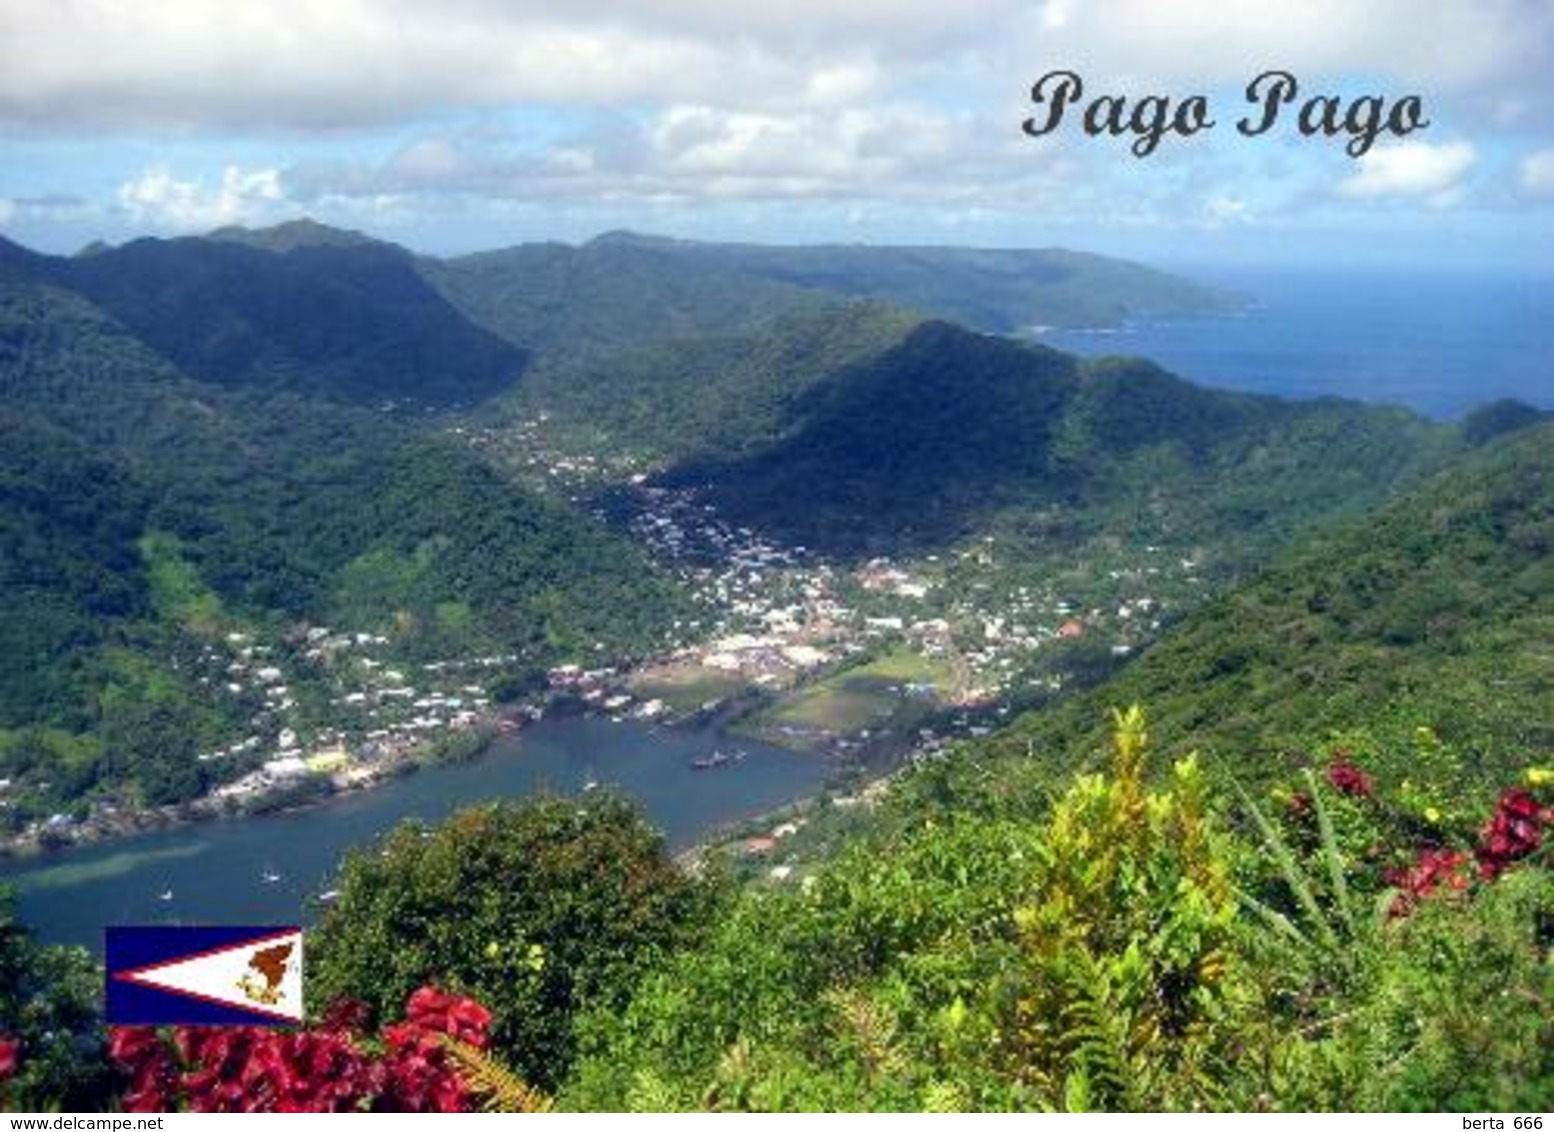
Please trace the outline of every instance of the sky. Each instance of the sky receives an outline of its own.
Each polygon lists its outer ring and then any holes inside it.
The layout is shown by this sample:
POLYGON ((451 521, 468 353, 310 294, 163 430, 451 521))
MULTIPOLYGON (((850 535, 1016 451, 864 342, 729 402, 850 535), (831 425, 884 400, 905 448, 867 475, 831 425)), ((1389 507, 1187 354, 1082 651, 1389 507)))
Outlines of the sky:
POLYGON ((33 247, 66 253, 93 241, 197 233, 228 224, 263 225, 305 214, 441 255, 545 239, 580 241, 615 227, 705 239, 1083 248, 1163 263, 1373 263, 1477 268, 1554 262, 1554 0, 780 0, 317 0, 0 0, 0 233, 33 247), (1216 126, 1189 137, 1165 136, 1150 157, 1133 156, 1130 136, 1088 136, 1079 120, 1088 101, 1098 96, 1207 98, 1216 126), (1301 136, 1295 117, 1308 96, 1420 98, 1429 126, 1350 157, 1347 134, 1301 136), (1291 72, 1300 89, 1266 135, 1239 135, 1247 83, 1269 68, 1291 72), (1085 97, 1044 137, 1023 134, 1035 81, 1060 68, 1080 75, 1085 97))

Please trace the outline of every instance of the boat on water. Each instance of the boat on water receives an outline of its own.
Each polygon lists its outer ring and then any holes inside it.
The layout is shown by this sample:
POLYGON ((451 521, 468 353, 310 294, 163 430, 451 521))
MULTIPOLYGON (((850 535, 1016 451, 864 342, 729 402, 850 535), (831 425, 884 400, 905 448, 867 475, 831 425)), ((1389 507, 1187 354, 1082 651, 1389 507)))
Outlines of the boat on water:
POLYGON ((269 885, 277 883, 282 880, 282 875, 270 868, 266 868, 261 874, 261 880, 263 884, 269 885))
POLYGON ((691 760, 692 768, 698 770, 707 770, 737 764, 745 759, 748 753, 742 750, 731 753, 720 750, 714 750, 710 755, 698 757, 691 760))
POLYGON ((331 889, 320 893, 317 897, 318 902, 323 905, 328 906, 337 902, 341 894, 338 889, 331 889))
POLYGON ((157 899, 162 902, 169 902, 173 900, 174 896, 173 892, 170 888, 159 893, 157 899))

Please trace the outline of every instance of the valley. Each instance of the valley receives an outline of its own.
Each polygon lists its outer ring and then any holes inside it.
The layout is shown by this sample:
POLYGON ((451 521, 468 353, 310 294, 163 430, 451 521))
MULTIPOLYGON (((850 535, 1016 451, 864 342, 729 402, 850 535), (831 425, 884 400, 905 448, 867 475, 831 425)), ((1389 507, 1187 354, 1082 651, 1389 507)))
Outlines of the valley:
MULTIPOLYGON (((1226 300, 1131 266, 1064 254, 765 250, 610 236, 576 249, 548 246, 433 262, 372 239, 303 222, 264 232, 225 230, 205 239, 147 240, 63 258, 0 245, 0 365, 13 465, 9 591, 13 673, 2 683, 12 706, 0 723, 3 819, 14 846, 57 844, 200 815, 270 808, 373 783, 430 753, 468 751, 558 701, 607 712, 683 718, 735 710, 748 734, 840 751, 868 763, 989 726, 986 716, 1070 679, 1069 652, 1092 674, 1146 639, 1160 612, 1193 594, 1186 545, 998 531, 964 506, 924 505, 955 519, 964 544, 861 559, 822 536, 807 545, 776 516, 749 516, 696 460, 755 458, 802 434, 806 395, 900 367, 893 353, 926 331, 922 315, 881 303, 882 296, 933 306, 974 289, 993 312, 1021 303, 1051 324, 1092 317, 1072 296, 1115 293, 1119 311, 1201 310, 1226 300), (89 450, 109 471, 84 491, 111 530, 59 523, 50 477, 69 478, 89 450), (67 539, 80 569, 113 572, 87 585, 116 604, 83 618, 72 572, 57 569, 67 539), (895 681, 845 673, 888 656, 913 658, 895 681), (1023 548, 1048 542, 1034 572, 1023 548), (583 289, 557 303, 554 287, 583 289)), ((1065 528, 1086 502, 1052 499, 1037 513, 1020 501, 1016 523, 1065 528)), ((951 353, 981 349, 970 334, 942 344, 951 353)), ((816 485, 851 475, 815 468, 816 485)))
MULTIPOLYGON (((1069 355, 1029 340, 1029 329, 1224 313, 1235 299, 1134 265, 1060 252, 705 245, 630 235, 440 259, 302 221, 51 257, 0 243, 0 818, 8 851, 0 911, 22 971, 91 976, 102 923, 273 919, 310 924, 310 995, 360 997, 390 1019, 435 979, 492 1006, 493 1049, 539 1098, 581 1108, 695 1108, 736 1087, 735 1107, 1100 1107, 1370 1106, 1448 1095, 1386 1067, 1493 1046, 1479 1076, 1497 1097, 1539 1096, 1533 1037, 1500 990, 1537 984, 1527 925, 1545 915, 1550 733, 1550 413, 1502 398, 1450 421, 1345 398, 1290 399, 1197 385, 1143 358, 1069 355), (1377 1051, 1330 1036, 1298 1004, 1377 1018, 1377 1051), (1495 960, 1429 975, 1469 938, 1495 960), (1267 1045, 1293 1068, 1275 1083, 1243 1051, 1267 1045), (1111 1018, 1138 1017, 1150 1041, 1102 1032, 1111 1018)), ((77 1012, 47 1033, 100 1048, 96 1006, 53 989, 39 999, 77 1012)), ((63 1089, 93 1089, 101 1052, 59 1061, 63 1089)))

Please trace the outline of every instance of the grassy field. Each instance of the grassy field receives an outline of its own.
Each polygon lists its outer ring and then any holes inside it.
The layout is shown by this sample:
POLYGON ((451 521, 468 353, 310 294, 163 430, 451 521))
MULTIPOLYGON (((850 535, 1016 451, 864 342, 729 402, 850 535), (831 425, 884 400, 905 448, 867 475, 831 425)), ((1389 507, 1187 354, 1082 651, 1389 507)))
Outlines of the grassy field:
POLYGON ((747 721, 747 728, 772 739, 792 738, 792 732, 850 735, 863 731, 898 730, 910 728, 937 709, 953 691, 950 665, 904 649, 883 654, 867 663, 829 676, 783 699, 779 704, 747 721))
POLYGON ((743 691, 747 683, 739 674, 722 672, 695 664, 678 665, 657 667, 641 672, 632 679, 630 686, 633 693, 641 700, 661 699, 677 714, 697 711, 705 703, 726 698, 743 691))

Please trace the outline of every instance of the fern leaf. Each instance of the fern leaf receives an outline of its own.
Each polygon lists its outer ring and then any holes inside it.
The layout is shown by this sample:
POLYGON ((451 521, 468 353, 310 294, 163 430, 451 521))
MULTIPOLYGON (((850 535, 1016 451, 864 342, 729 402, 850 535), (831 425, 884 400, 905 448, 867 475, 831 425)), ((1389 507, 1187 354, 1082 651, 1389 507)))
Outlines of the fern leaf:
POLYGON ((485 1111, 511 1113, 544 1113, 553 1110, 553 1101, 543 1093, 526 1084, 511 1070, 486 1053, 446 1035, 440 1035, 441 1043, 455 1064, 459 1076, 470 1093, 480 1098, 485 1111))

